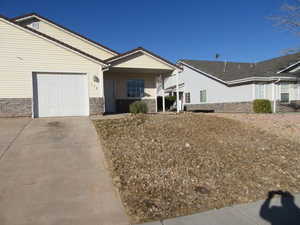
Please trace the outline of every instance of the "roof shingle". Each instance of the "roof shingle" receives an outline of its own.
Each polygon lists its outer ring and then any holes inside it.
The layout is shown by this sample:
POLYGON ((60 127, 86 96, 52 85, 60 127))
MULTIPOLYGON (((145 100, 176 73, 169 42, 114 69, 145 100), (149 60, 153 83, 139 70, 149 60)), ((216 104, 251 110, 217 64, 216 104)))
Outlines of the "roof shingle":
POLYGON ((277 72, 299 61, 300 61, 300 53, 292 54, 275 58, 268 60, 263 61, 256 63, 250 63, 230 62, 216 61, 194 60, 181 60, 178 62, 182 62, 191 66, 206 73, 214 76, 217 78, 227 82, 230 81, 248 78, 251 77, 272 77, 276 76, 287 77, 295 77, 298 75, 294 73, 293 74, 289 73, 282 73, 278 74, 277 72))

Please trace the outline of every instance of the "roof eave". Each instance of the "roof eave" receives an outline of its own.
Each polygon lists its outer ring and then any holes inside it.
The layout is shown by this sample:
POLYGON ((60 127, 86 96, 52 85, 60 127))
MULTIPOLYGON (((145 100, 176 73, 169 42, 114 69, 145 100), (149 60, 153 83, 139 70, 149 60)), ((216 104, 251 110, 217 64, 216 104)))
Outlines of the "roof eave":
POLYGON ((53 42, 76 53, 77 54, 81 55, 83 57, 88 58, 93 61, 97 63, 105 66, 108 64, 104 62, 104 61, 93 56, 65 43, 47 35, 30 28, 19 25, 18 23, 11 20, 5 17, 0 15, 0 19, 1 18, 8 22, 6 23, 11 23, 11 24, 16 26, 27 31, 46 39, 51 42, 53 42))
POLYGON ((20 16, 10 19, 10 20, 14 22, 19 22, 28 19, 32 17, 35 17, 46 22, 58 27, 61 29, 65 30, 81 38, 85 39, 85 40, 94 44, 106 51, 109 52, 114 55, 119 55, 120 53, 105 46, 78 33, 57 23, 36 13, 31 13, 20 16))

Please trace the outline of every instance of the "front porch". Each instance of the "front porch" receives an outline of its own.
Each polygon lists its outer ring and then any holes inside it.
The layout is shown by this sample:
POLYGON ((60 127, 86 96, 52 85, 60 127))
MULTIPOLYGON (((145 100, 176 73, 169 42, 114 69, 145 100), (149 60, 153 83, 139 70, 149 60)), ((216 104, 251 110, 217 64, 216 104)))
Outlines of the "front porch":
POLYGON ((143 101, 147 104, 149 112, 153 113, 157 112, 157 91, 159 84, 159 76, 166 76, 170 71, 165 71, 159 70, 134 68, 120 69, 112 68, 111 70, 104 72, 104 85, 105 107, 105 113, 125 113, 129 112, 129 105, 135 101, 143 101))
POLYGON ((129 105, 136 101, 142 101, 147 104, 149 113, 157 113, 157 96, 162 94, 164 78, 171 75, 176 71, 177 67, 171 63, 143 49, 139 49, 124 54, 109 60, 110 66, 104 70, 103 74, 104 86, 105 113, 125 113, 129 112, 129 105))

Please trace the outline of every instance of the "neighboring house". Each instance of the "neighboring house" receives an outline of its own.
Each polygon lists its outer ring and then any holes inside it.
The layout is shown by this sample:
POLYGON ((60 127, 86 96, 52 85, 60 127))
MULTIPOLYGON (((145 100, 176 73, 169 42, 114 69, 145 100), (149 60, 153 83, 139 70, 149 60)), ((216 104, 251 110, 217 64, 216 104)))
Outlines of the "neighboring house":
MULTIPOLYGON (((179 60, 178 65, 182 67, 183 71, 179 76, 179 93, 181 93, 183 104, 186 110, 199 110, 221 112, 252 112, 252 102, 256 99, 269 99, 272 103, 273 112, 291 112, 299 110, 300 96, 300 53, 297 53, 268 60, 256 63, 242 63, 214 61, 190 60, 179 60)), ((176 87, 177 77, 173 76, 165 79, 165 84, 166 92, 172 94, 176 93, 176 87)))
POLYGON ((35 13, 11 19, 0 16, 0 116, 27 116, 40 117, 63 116, 85 116, 110 112, 127 112, 130 103, 137 100, 145 101, 148 105, 150 112, 157 112, 157 105, 158 81, 160 77, 168 76, 178 70, 177 66, 166 60, 142 48, 138 48, 128 52, 121 54, 41 16, 35 13))

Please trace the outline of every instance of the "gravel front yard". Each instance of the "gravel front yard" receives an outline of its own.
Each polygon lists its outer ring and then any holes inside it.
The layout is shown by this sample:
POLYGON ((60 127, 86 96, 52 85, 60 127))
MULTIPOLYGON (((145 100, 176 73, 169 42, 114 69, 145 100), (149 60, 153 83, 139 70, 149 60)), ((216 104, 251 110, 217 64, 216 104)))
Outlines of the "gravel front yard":
POLYGON ((189 214, 239 203, 244 203, 266 198, 267 191, 274 190, 282 190, 294 193, 300 191, 300 155, 299 144, 290 140, 279 138, 272 134, 260 129, 255 128, 239 121, 212 115, 187 113, 179 115, 157 115, 129 116, 120 119, 100 120, 94 121, 105 150, 115 185, 119 190, 123 203, 133 223, 141 222, 189 214))
POLYGON ((238 113, 240 114, 228 113, 217 113, 215 114, 210 114, 210 115, 233 119, 241 121, 246 123, 252 126, 257 127, 266 131, 274 134, 279 137, 290 139, 290 140, 300 142, 300 113, 296 113, 274 114, 244 114, 238 113))

